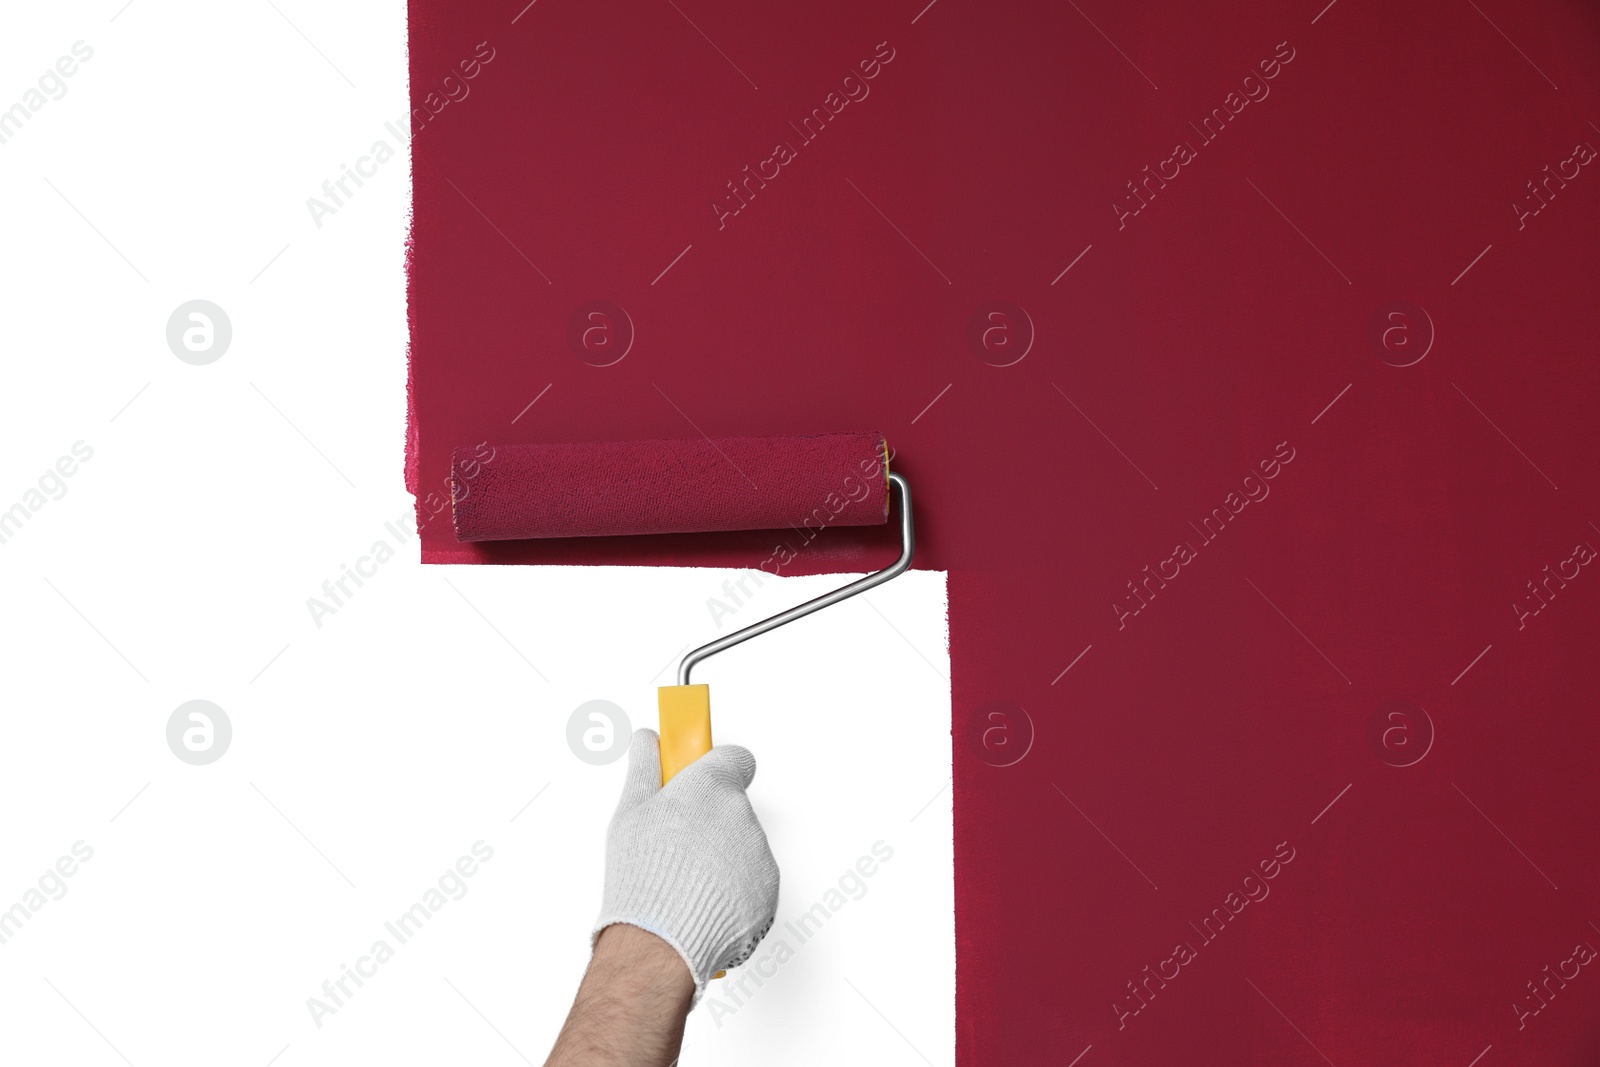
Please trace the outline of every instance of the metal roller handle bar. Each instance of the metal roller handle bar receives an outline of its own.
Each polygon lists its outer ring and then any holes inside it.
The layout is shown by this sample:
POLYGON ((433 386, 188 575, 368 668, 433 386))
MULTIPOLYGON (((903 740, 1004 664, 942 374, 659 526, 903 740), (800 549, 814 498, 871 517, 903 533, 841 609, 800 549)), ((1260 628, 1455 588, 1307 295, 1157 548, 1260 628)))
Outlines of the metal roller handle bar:
POLYGON ((906 478, 892 472, 887 478, 897 492, 900 504, 902 553, 899 558, 888 567, 840 588, 690 651, 681 662, 678 673, 678 685, 689 686, 691 671, 696 664, 712 655, 742 642, 875 587, 899 575, 909 568, 913 555, 914 544, 911 493, 906 478))

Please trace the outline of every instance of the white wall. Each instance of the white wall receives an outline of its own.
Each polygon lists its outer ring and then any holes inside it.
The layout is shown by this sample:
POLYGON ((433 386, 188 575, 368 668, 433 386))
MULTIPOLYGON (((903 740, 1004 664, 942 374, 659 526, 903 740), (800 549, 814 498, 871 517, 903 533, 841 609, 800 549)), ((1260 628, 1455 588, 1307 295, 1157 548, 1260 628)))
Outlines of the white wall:
MULTIPOLYGON (((401 247, 409 198, 404 159, 388 164, 336 215, 314 225, 304 203, 406 111, 403 5, 109 3, 20 7, 0 40, 0 110, 27 101, 40 76, 80 40, 94 53, 0 146, 6 387, 0 391, 0 512, 23 506, 0 546, 0 637, 7 654, 0 769, 0 906, 28 912, 0 946, 0 1061, 89 1064, 541 1062, 576 985, 599 896, 603 834, 623 766, 585 764, 566 747, 567 717, 585 700, 610 699, 643 725, 681 647, 721 633, 707 609, 723 571, 420 568, 400 479, 405 331, 401 247), (233 328, 228 350, 207 366, 181 362, 167 345, 168 316, 194 298, 222 307, 233 328), (194 698, 216 703, 233 727, 227 751, 207 766, 184 763, 167 746, 168 717, 194 698), (384 929, 481 840, 494 853, 405 945, 384 929), (306 1002, 382 938, 395 955, 317 1027, 306 1002), (382 541, 397 552, 319 622, 306 604, 382 541)), ((761 762, 753 794, 784 874, 780 921, 756 960, 786 941, 794 955, 748 997, 726 979, 690 1020, 685 1063, 951 1062, 954 1042, 948 668, 943 575, 913 572, 863 598, 711 660, 697 679, 711 682, 719 738, 748 744, 761 762), (894 852, 805 944, 784 930, 881 841, 894 852)), ((845 579, 771 580, 724 625, 743 624, 845 579)))

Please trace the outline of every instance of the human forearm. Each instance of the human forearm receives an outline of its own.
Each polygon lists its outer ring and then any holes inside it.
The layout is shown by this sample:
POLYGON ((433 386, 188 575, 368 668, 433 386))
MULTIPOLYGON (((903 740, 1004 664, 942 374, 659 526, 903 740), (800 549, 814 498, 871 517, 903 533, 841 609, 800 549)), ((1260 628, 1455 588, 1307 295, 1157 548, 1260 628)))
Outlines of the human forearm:
POLYGON ((603 929, 570 1013, 545 1067, 668 1067, 678 1058, 686 1016, 692 1004, 696 984, 681 956, 663 940, 639 928, 619 923, 603 929))

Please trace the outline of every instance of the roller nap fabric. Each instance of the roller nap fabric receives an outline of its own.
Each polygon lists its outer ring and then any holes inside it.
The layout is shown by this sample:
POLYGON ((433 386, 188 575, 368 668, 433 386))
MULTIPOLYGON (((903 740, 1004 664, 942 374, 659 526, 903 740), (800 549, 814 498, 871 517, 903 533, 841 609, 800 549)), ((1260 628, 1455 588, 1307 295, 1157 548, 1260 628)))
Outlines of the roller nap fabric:
POLYGON ((571 444, 494 446, 487 454, 481 447, 455 449, 452 465, 453 510, 457 539, 462 542, 535 538, 581 537, 883 524, 888 508, 885 438, 877 432, 571 444))

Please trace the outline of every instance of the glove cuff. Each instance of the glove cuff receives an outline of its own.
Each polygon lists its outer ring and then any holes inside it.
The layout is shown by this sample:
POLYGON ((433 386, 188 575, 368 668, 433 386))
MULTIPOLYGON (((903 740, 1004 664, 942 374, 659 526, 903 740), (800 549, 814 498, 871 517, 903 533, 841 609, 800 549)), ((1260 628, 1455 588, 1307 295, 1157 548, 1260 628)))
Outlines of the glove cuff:
POLYGON ((688 854, 674 850, 635 858, 621 865, 616 881, 609 879, 603 907, 591 936, 591 947, 605 926, 624 922, 656 935, 673 947, 687 965, 695 983, 694 1005, 698 1003, 712 974, 726 966, 753 931, 741 930, 737 910, 720 887, 722 881, 696 865, 688 854))

